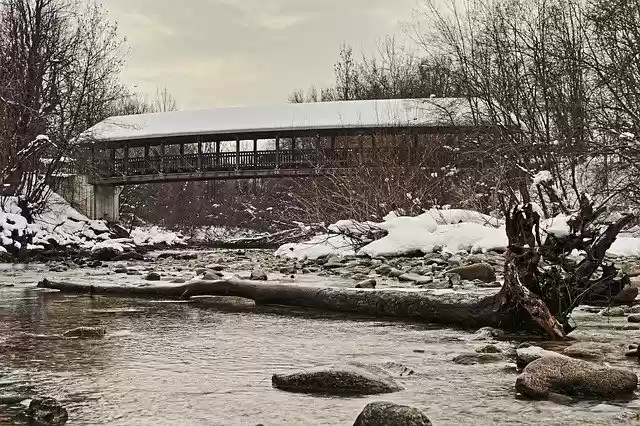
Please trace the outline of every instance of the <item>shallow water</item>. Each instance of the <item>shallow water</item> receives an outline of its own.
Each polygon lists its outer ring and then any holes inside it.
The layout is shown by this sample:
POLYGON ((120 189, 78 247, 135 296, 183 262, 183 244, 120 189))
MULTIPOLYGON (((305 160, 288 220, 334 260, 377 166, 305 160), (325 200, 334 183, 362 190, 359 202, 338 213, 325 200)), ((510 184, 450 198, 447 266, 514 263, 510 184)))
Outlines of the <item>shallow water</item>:
MULTIPOLYGON (((571 406, 516 399, 513 388, 516 375, 505 371, 506 362, 477 366, 460 366, 450 361, 459 353, 471 351, 486 342, 472 340, 472 333, 415 324, 277 308, 224 309, 208 305, 205 300, 186 303, 119 298, 72 296, 35 289, 35 283, 43 277, 81 280, 104 279, 104 270, 76 270, 54 275, 37 266, 26 268, 0 268, 0 284, 14 283, 16 287, 0 288, 0 393, 55 396, 68 408, 71 425, 351 425, 367 402, 385 400, 422 407, 435 425, 535 424, 556 425, 631 423, 631 412, 640 411, 638 401, 610 403, 584 402, 571 406), (271 387, 271 374, 346 361, 380 364, 391 361, 411 367, 417 374, 397 379, 406 390, 393 394, 359 398, 314 396, 280 391, 271 387), (98 325, 106 328, 109 336, 100 340, 63 339, 59 335, 72 327, 98 325)), ((638 330, 622 330, 625 318, 605 320, 591 314, 579 314, 580 339, 626 343, 639 336, 638 330)), ((13 419, 18 407, 0 406, 0 424, 21 424, 13 419)), ((637 365, 621 357, 613 362, 631 368, 637 365)), ((519 344, 515 341, 499 343, 505 348, 519 344)))

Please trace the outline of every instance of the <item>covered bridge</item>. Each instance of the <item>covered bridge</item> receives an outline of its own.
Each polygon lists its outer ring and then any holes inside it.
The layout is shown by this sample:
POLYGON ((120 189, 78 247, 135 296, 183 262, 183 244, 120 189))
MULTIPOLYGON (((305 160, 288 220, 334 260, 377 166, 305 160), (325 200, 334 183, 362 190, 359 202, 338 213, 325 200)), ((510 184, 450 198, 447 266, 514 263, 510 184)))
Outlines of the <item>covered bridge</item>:
POLYGON ((78 142, 91 151, 91 166, 87 172, 86 182, 92 189, 83 191, 89 200, 84 208, 91 217, 116 220, 118 216, 118 187, 132 184, 221 179, 270 178, 323 175, 328 170, 345 170, 361 165, 347 160, 354 151, 364 163, 370 163, 376 151, 376 139, 383 135, 401 135, 416 149, 420 149, 421 140, 430 135, 476 133, 486 127, 474 115, 469 100, 458 98, 434 98, 430 99, 349 101, 294 104, 259 107, 240 107, 111 117, 84 132, 78 142))

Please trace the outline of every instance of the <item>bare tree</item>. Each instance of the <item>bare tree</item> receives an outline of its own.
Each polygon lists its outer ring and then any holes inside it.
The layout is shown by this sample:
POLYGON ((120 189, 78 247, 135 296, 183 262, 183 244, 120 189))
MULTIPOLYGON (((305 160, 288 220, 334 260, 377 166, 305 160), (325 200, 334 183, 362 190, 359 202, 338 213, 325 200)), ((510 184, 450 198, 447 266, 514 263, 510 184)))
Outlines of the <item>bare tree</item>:
POLYGON ((86 5, 78 0, 4 0, 0 5, 0 108, 5 124, 0 135, 5 162, 17 158, 18 153, 28 151, 34 140, 45 141, 37 136, 46 134, 51 142, 42 153, 49 161, 40 164, 33 155, 29 161, 22 161, 7 181, 13 192, 21 195, 32 208, 37 208, 46 198, 62 159, 71 155, 73 137, 108 116, 111 104, 122 96, 124 92, 117 79, 122 65, 121 43, 117 36, 115 26, 108 22, 100 6, 93 4, 86 5))

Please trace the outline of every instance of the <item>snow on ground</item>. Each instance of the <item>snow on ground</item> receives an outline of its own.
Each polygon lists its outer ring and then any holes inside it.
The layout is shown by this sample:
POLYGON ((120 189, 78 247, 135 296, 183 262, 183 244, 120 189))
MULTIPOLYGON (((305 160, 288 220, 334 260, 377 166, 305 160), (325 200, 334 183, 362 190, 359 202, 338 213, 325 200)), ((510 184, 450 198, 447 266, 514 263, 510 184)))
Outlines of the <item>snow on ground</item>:
POLYGON ((246 229, 212 226, 206 226, 202 227, 199 227, 192 230, 190 236, 190 241, 197 243, 209 243, 251 238, 256 238, 264 235, 265 234, 252 230, 246 229))
POLYGON ((94 221, 79 213, 57 194, 52 194, 43 212, 34 217, 34 223, 29 224, 23 216, 16 197, 1 197, 0 202, 0 243, 6 248, 37 250, 53 244, 61 246, 77 246, 83 248, 91 248, 95 243, 109 238, 109 230, 104 221, 94 221), (22 247, 23 242, 31 240, 27 247, 22 247))
POLYGON ((34 216, 34 223, 28 223, 22 214, 22 210, 18 205, 18 197, 0 197, 0 252, 23 249, 32 250, 41 250, 50 246, 71 247, 93 251, 105 248, 109 248, 122 252, 135 246, 157 245, 161 244, 172 245, 185 244, 185 239, 179 234, 156 227, 143 227, 132 230, 132 239, 112 239, 111 234, 106 222, 101 220, 92 220, 80 213, 56 193, 52 193, 44 209, 41 213, 34 216), (26 241, 27 245, 23 247, 26 241))
POLYGON ((179 233, 174 232, 155 226, 149 226, 147 227, 139 227, 132 230, 130 234, 131 238, 136 246, 157 245, 166 245, 170 246, 177 245, 186 245, 186 238, 179 233))
POLYGON ((300 243, 291 243, 283 245, 276 251, 276 255, 300 259, 308 258, 309 259, 315 259, 333 254, 340 256, 355 255, 353 240, 347 236, 341 235, 336 235, 322 234, 313 237, 308 241, 300 243))
MULTIPOLYGON (((388 232, 386 236, 365 245, 357 253, 372 257, 385 256, 389 257, 407 255, 418 251, 425 253, 440 251, 453 253, 464 251, 475 253, 490 251, 505 251, 508 243, 504 226, 500 220, 472 211, 464 210, 431 210, 417 217, 406 217, 389 214, 384 222, 373 225, 388 232)), ((312 259, 331 254, 342 256, 349 254, 356 254, 352 240, 342 235, 325 235, 316 236, 304 243, 283 245, 275 254, 300 259, 307 258, 312 259)), ((640 238, 628 236, 620 236, 609 250, 609 254, 620 256, 640 256, 640 238)), ((541 232, 559 236, 567 235, 569 231, 567 215, 541 221, 541 232)), ((348 229, 358 229, 355 223, 348 221, 342 221, 329 228, 335 231, 348 223, 348 229)))

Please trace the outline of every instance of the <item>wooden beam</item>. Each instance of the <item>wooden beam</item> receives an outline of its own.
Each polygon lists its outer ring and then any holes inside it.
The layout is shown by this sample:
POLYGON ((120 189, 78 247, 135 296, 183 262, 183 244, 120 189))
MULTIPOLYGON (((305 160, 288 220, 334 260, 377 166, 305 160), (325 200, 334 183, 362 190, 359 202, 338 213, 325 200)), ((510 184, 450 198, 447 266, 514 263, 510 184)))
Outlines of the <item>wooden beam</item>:
POLYGON ((128 171, 129 151, 129 147, 125 147, 124 150, 123 169, 124 174, 127 175, 128 175, 128 171))
POLYGON ((216 166, 219 166, 221 164, 220 157, 221 141, 216 141, 215 144, 216 145, 215 152, 215 160, 214 162, 216 166))
POLYGON ((115 148, 111 148, 110 151, 110 161, 109 170, 111 175, 114 175, 115 173, 115 164, 116 154, 116 150, 115 148))
POLYGON ((165 159, 166 153, 166 146, 167 145, 163 144, 161 146, 161 161, 160 168, 161 173, 164 173, 166 169, 165 159))
POLYGON ((278 136, 276 136, 275 141, 275 160, 276 168, 277 170, 280 166, 280 137, 278 136))
POLYGON ((254 167, 257 167, 258 165, 258 157, 257 153, 258 149, 258 139, 254 139, 253 142, 253 163, 254 167))
POLYGON ((150 148, 149 144, 146 144, 144 147, 144 160, 145 168, 146 170, 150 170, 151 168, 149 157, 150 157, 150 148))
POLYGON ((291 157, 290 155, 291 161, 294 165, 295 164, 297 163, 296 146, 296 139, 297 138, 293 137, 291 139, 291 157))
POLYGON ((236 140, 236 169, 240 170, 240 156, 241 142, 239 138, 237 139, 236 140))
POLYGON ((91 148, 91 169, 90 171, 92 176, 97 176, 98 174, 98 168, 97 153, 97 149, 95 145, 95 143, 91 148))
POLYGON ((371 151, 372 155, 371 156, 372 163, 376 163, 378 158, 377 151, 377 147, 376 134, 372 132, 371 139, 371 151))
POLYGON ((198 146, 197 169, 199 171, 203 170, 202 169, 203 165, 203 150, 202 141, 200 140, 199 139, 197 144, 198 146))

